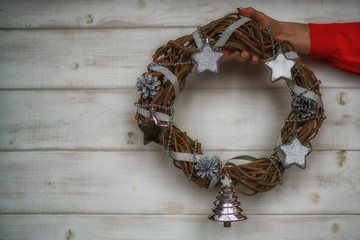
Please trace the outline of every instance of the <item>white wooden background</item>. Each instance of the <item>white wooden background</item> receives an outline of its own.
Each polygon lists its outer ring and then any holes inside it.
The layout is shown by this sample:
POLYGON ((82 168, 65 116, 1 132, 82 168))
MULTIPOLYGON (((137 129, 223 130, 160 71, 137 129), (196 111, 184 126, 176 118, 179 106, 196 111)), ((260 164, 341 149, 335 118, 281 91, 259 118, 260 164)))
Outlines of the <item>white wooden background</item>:
MULTIPOLYGON (((360 112, 359 107, 360 75, 333 68, 322 61, 304 57, 305 61, 323 83, 322 88, 327 118, 317 138, 313 141, 314 151, 309 157, 306 171, 293 167, 286 172, 283 185, 270 192, 251 197, 239 196, 247 221, 234 224, 232 228, 223 228, 221 224, 207 220, 218 189, 200 189, 186 179, 157 146, 142 146, 142 135, 133 119, 135 111, 133 104, 138 98, 133 87, 137 77, 144 72, 155 50, 167 41, 192 32, 196 27, 234 11, 240 6, 253 6, 280 20, 317 23, 360 21, 360 4, 358 0, 270 1, 266 0, 226 1, 183 0, 179 1, 68 1, 0 1, 0 240, 31 239, 37 240, 54 239, 290 239, 360 239, 360 112)), ((205 154, 216 154, 224 159, 242 154, 261 155, 269 152, 276 141, 284 118, 289 110, 289 97, 284 82, 270 83, 269 72, 259 65, 240 64, 230 58, 221 65, 221 75, 189 76, 188 86, 178 100, 176 124, 203 143, 205 154)))

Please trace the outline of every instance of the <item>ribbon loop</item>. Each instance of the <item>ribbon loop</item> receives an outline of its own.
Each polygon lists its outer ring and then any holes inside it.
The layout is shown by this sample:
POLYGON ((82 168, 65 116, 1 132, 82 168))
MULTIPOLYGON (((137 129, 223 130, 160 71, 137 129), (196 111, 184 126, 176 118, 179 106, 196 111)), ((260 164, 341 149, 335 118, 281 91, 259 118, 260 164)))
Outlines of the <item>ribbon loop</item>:
MULTIPOLYGON (((154 115, 159 121, 168 122, 170 121, 170 116, 164 113, 158 112, 154 112, 154 115)), ((138 108, 137 112, 143 116, 147 118, 151 117, 153 114, 149 110, 141 108, 138 108)))
POLYGON ((175 96, 178 96, 180 94, 179 83, 179 82, 176 76, 167 68, 160 65, 156 63, 152 63, 150 66, 150 68, 154 71, 160 72, 164 74, 165 78, 169 80, 172 84, 174 88, 175 94, 175 96))
POLYGON ((244 24, 250 21, 251 19, 246 17, 242 17, 242 18, 238 20, 226 28, 223 34, 219 39, 215 45, 214 44, 214 48, 218 48, 223 47, 223 46, 231 36, 234 31, 244 24))

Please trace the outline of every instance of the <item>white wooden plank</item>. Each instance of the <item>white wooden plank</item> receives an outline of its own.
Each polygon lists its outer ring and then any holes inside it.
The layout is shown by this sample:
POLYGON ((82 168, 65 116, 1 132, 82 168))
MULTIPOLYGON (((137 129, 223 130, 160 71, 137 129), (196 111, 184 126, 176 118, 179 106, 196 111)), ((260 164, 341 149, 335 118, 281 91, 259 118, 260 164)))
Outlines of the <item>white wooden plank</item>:
MULTIPOLYGON (((174 167, 172 161, 166 158, 164 152, 143 152, 0 152, 0 163, 0 213, 49 213, 57 214, 61 213, 136 214, 207 214, 211 212, 218 189, 201 189, 192 183, 188 183, 182 171, 174 167)), ((292 166, 284 175, 284 184, 266 193, 260 193, 252 197, 240 196, 239 200, 245 214, 360 214, 360 187, 358 183, 360 179, 358 172, 360 171, 360 151, 314 151, 308 158, 306 171, 292 166)), ((210 155, 217 155, 223 159, 227 159, 244 154, 259 156, 266 152, 238 151, 236 152, 205 152, 210 155)))
MULTIPOLYGON (((204 24, 236 9, 238 3, 230 1, 104 1, 32 1, 0 1, 0 29, 18 28, 49 29, 26 31, 18 30, 0 31, 0 90, 0 156, 0 239, 212 239, 236 238, 257 239, 357 239, 359 235, 360 214, 359 165, 359 151, 340 151, 336 150, 359 150, 360 116, 357 105, 360 85, 359 76, 335 69, 317 60, 305 59, 306 63, 323 82, 324 91, 324 99, 328 117, 319 136, 313 143, 315 148, 329 151, 314 151, 310 156, 306 171, 291 167, 286 173, 284 185, 270 192, 252 197, 239 197, 249 221, 235 225, 230 229, 223 229, 221 224, 208 222, 203 214, 209 214, 217 189, 199 189, 193 184, 187 184, 184 176, 156 146, 142 147, 142 135, 135 125, 133 102, 138 98, 132 89, 137 76, 143 72, 156 48, 169 40, 192 32, 198 24, 204 24), (85 89, 82 91, 12 91, 12 89, 85 89), (77 30, 52 30, 63 28, 95 28, 89 31, 77 30), (27 152, 22 150, 58 150, 67 151, 55 152, 27 152), (85 215, 57 215, 64 213, 85 215), (73 150, 96 150, 90 152, 73 150), (309 216, 305 214, 325 214, 309 216)), ((288 97, 285 89, 283 84, 270 84, 261 66, 240 65, 228 60, 221 66, 225 73, 220 75, 190 76, 187 89, 178 101, 176 120, 180 127, 202 142, 206 153, 219 155, 223 159, 243 154, 260 155, 268 152, 253 151, 269 149, 275 144, 282 121, 288 111, 288 97), (263 79, 260 84, 253 79, 263 79)), ((359 21, 360 5, 359 1, 295 1, 261 1, 241 1, 242 6, 253 6, 280 20, 310 22, 359 21)))
MULTIPOLYGON (((135 91, 0 91, 0 150, 52 150, 56 149, 69 150, 114 150, 159 149, 151 145, 143 146, 143 135, 137 126, 134 117, 136 109, 134 103, 138 97, 135 91)), ((289 111, 289 95, 286 89, 263 89, 227 90, 186 90, 179 98, 177 102, 175 120, 178 127, 203 143, 203 150, 264 150, 271 149, 276 144, 283 122, 289 111)), ((315 150, 359 150, 360 124, 358 102, 359 89, 325 89, 323 93, 327 119, 317 138, 313 142, 315 150)))
POLYGON ((310 2, 294 0, 290 1, 272 0, 274 1, 256 0, 246 0, 239 2, 229 1, 203 1, 199 0, 193 1, 188 0, 184 1, 163 1, 157 0, 153 1, 149 0, 128 1, 124 0, 120 1, 110 0, 100 2, 83 0, 81 1, 21 1, 23 0, 11 1, 7 0, 0 3, 0 28, 71 28, 140 27, 159 26, 163 27, 174 26, 194 26, 207 23, 228 13, 236 11, 236 7, 243 7, 252 6, 279 20, 305 22, 330 22, 353 21, 359 20, 360 6, 359 2, 355 0, 327 1, 315 0, 310 2))
POLYGON ((360 216, 345 216, 341 215, 319 216, 249 216, 248 220, 243 222, 233 223, 231 228, 223 228, 222 224, 207 220, 207 216, 170 216, 118 215, 111 216, 75 215, 57 215, 53 216, 41 215, 37 216, 31 215, 6 215, 0 217, 0 221, 1 239, 12 240, 22 239, 31 240, 64 239, 85 239, 89 240, 134 239, 155 240, 164 239, 178 240, 197 239, 266 239, 273 240, 277 239, 308 240, 315 240, 322 239, 333 240, 337 239, 348 240, 358 239, 360 232, 359 228, 360 220, 360 216))
MULTIPOLYGON (((148 64, 152 61, 151 57, 158 47, 170 40, 193 32, 195 28, 183 28, 163 29, 114 29, 85 31, 73 30, 48 31, 44 30, 38 31, 0 31, 0 88, 11 89, 35 89, 52 88, 69 89, 73 88, 88 89, 105 88, 109 89, 120 88, 133 88, 137 77, 145 71, 148 64)), ((206 74, 198 77, 192 73, 188 78, 187 88, 274 88, 285 87, 285 83, 272 84, 269 79, 270 72, 260 64, 256 66, 246 63, 240 64, 233 57, 223 62, 220 75, 206 74)), ((360 87, 359 75, 334 68, 320 60, 304 58, 305 63, 313 70, 319 79, 323 82, 322 87, 360 87)))

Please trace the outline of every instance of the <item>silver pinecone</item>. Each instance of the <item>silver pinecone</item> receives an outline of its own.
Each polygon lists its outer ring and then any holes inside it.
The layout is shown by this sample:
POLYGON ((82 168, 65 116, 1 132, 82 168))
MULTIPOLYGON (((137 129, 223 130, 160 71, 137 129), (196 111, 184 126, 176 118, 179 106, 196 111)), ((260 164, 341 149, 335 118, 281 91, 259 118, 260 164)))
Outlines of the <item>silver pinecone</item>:
POLYGON ((147 73, 144 74, 137 78, 137 81, 135 87, 137 89, 137 93, 142 95, 142 96, 145 100, 147 97, 154 98, 159 91, 160 89, 160 85, 161 83, 156 76, 152 76, 151 74, 147 73))
POLYGON ((316 109, 315 111, 316 103, 314 100, 307 98, 303 96, 297 96, 292 103, 294 111, 300 116, 303 118, 309 117, 316 113, 316 109))
POLYGON ((218 173, 218 167, 217 169, 218 162, 216 158, 214 157, 204 156, 200 156, 196 161, 195 170, 197 171, 197 175, 204 179, 210 179, 218 173))

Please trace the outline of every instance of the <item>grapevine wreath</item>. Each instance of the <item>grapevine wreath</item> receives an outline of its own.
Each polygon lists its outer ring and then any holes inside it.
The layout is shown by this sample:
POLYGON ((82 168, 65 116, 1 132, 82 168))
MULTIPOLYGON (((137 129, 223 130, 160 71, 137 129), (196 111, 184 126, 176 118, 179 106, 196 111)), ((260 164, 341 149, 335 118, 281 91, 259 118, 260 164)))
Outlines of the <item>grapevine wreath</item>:
POLYGON ((289 42, 276 39, 268 28, 260 27, 253 21, 236 13, 232 13, 195 30, 192 34, 183 36, 160 47, 153 56, 153 62, 148 65, 148 71, 144 73, 137 79, 136 88, 140 98, 136 104, 137 110, 135 118, 140 129, 144 134, 144 144, 154 143, 162 147, 166 153, 173 161, 175 166, 183 171, 188 179, 201 187, 214 187, 222 184, 213 212, 209 219, 222 222, 228 227, 232 222, 247 219, 241 212, 235 191, 248 195, 269 191, 282 181, 282 177, 286 168, 294 164, 301 168, 305 168, 306 157, 311 151, 311 140, 315 138, 325 118, 323 105, 319 86, 320 82, 294 51, 294 47, 289 42), (174 122, 175 108, 175 101, 185 87, 187 77, 196 64, 198 75, 205 71, 218 72, 218 64, 223 55, 222 48, 240 52, 246 50, 252 55, 258 57, 271 72, 271 81, 275 82, 280 79, 286 80, 291 99, 290 104, 291 108, 280 134, 279 139, 270 155, 257 158, 246 155, 233 158, 229 160, 221 160, 216 156, 207 156, 202 153, 201 143, 191 138, 183 131, 176 127, 174 122), (250 160, 246 163, 238 165, 233 162, 234 159, 250 160))

